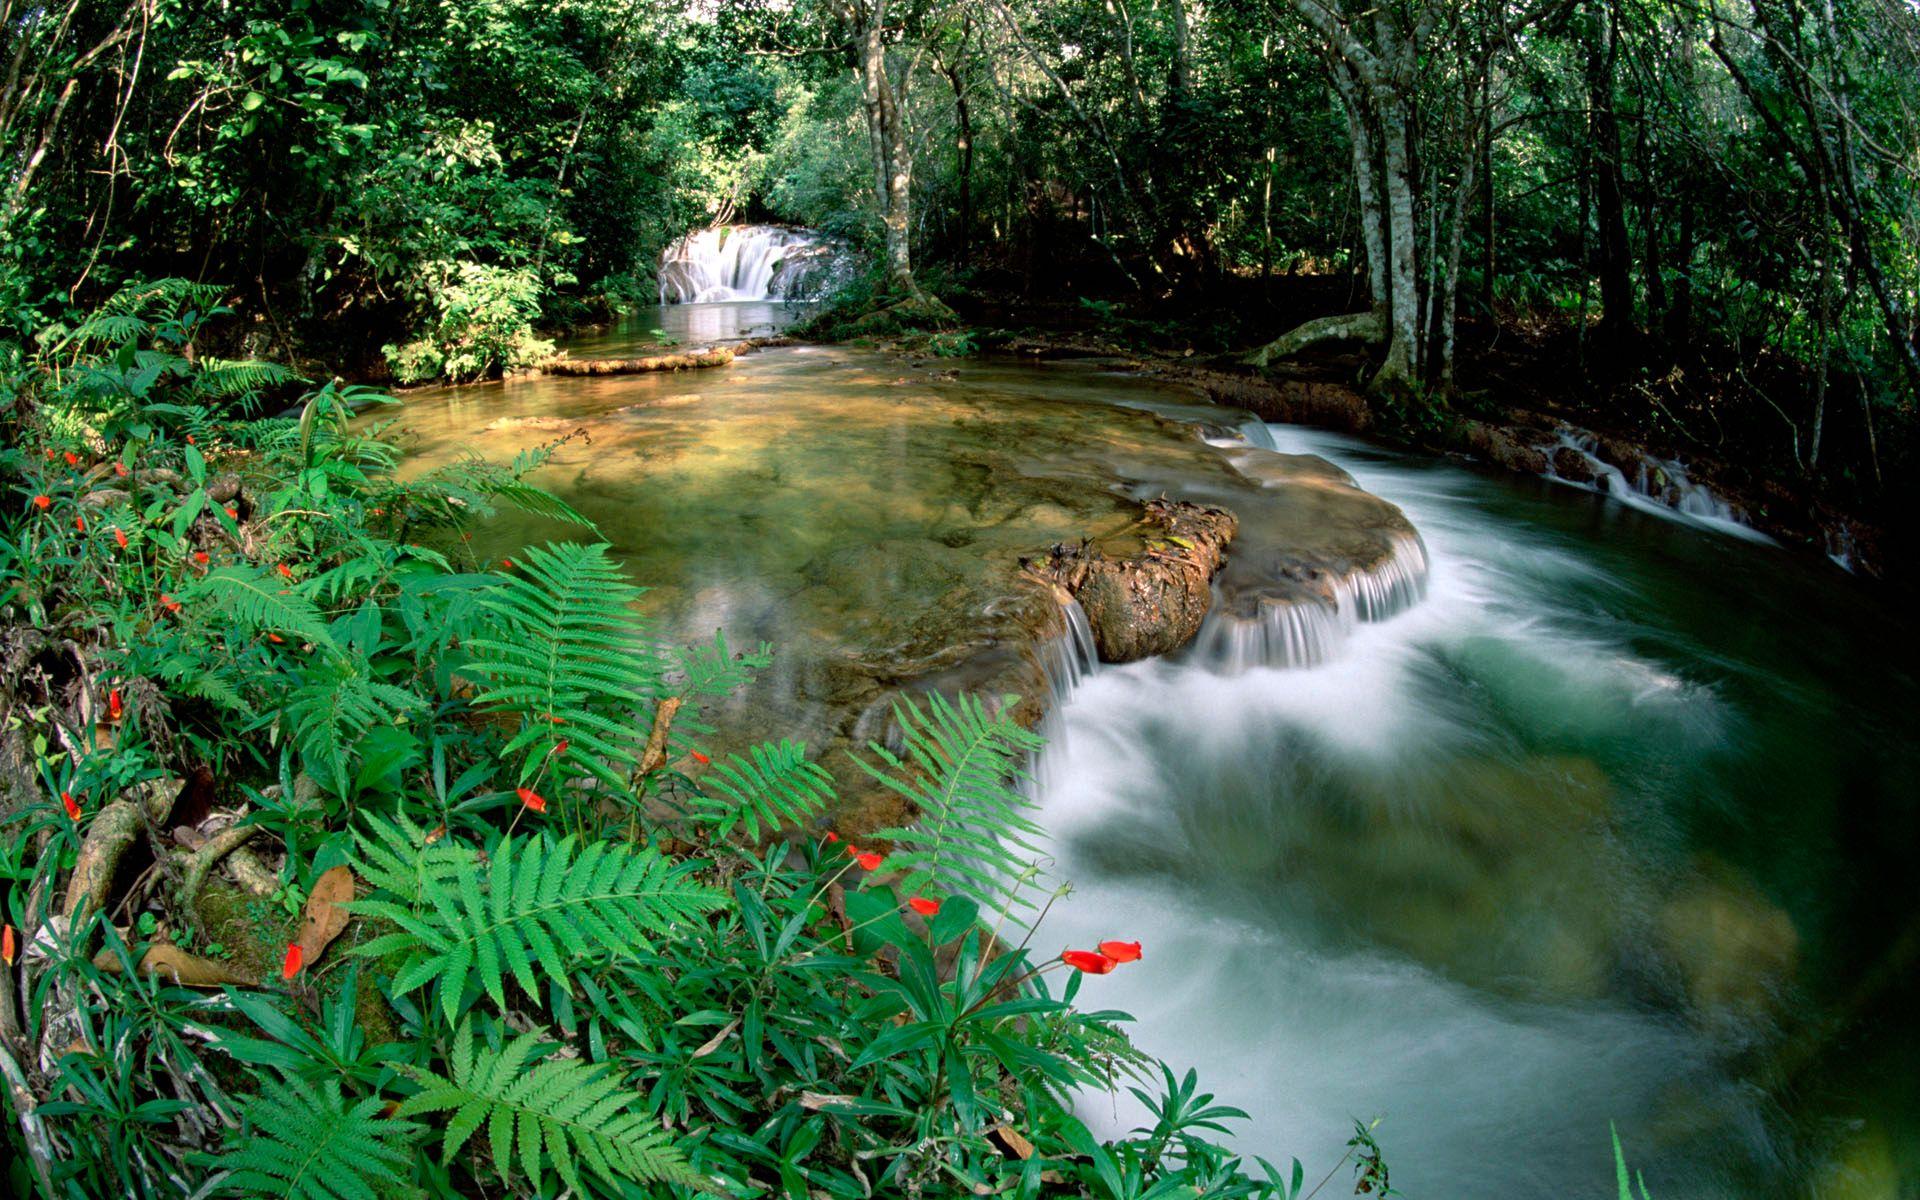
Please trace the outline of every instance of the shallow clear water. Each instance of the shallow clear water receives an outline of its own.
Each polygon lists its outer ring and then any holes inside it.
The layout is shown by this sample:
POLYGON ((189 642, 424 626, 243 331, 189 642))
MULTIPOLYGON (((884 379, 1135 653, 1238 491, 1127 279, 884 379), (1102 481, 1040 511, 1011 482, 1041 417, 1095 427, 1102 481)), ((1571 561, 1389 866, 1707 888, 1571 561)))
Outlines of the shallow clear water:
MULTIPOLYGON (((1314 1180, 1340 1160, 1353 1118, 1378 1118, 1396 1188, 1423 1197, 1611 1197, 1610 1119, 1657 1197, 1912 1196, 1920 1175, 1912 1020, 1919 907, 1904 875, 1916 831, 1913 645, 1903 624, 1832 569, 1605 501, 1392 454, 1334 435, 1272 426, 1280 450, 1323 454, 1408 513, 1432 558, 1427 599, 1388 622, 1359 626, 1321 667, 1221 674, 1197 658, 1099 669, 1072 693, 1039 768, 1043 821, 1072 897, 1049 916, 1042 947, 1141 938, 1147 959, 1089 984, 1086 995, 1136 1014, 1140 1043, 1256 1115, 1238 1144, 1268 1157, 1300 1156, 1314 1180)), ((1127 1095, 1090 1099, 1088 1114, 1119 1130, 1143 1116, 1127 1095)))
MULTIPOLYGON (((1093 672, 1048 724, 1058 739, 1036 766, 1059 876, 1078 886, 1038 935, 1046 951, 1115 936, 1145 940, 1146 959, 1086 985, 1089 1000, 1135 1012, 1140 1043, 1256 1115, 1238 1141, 1270 1159, 1299 1155, 1315 1180, 1339 1159, 1352 1117, 1378 1117, 1396 1188, 1415 1198, 1611 1197, 1610 1119, 1658 1199, 1914 1196, 1920 1183, 1920 1024, 1914 1021, 1920 902, 1907 878, 1916 836, 1915 645, 1901 615, 1829 565, 1555 486, 1395 455, 1331 435, 1273 426, 1280 451, 1325 455, 1404 510, 1421 532, 1431 566, 1425 598, 1388 620, 1340 627, 1318 666, 1271 669, 1213 652, 1093 672)), ((1125 539, 1136 499, 1165 492, 1234 506, 1244 519, 1221 611, 1258 592, 1289 541, 1343 539, 1351 506, 1303 501, 1281 478, 1311 464, 1204 446, 1176 423, 1241 424, 1176 390, 1082 366, 897 360, 845 349, 806 347, 749 354, 728 368, 671 375, 545 379, 412 394, 400 414, 419 471, 474 451, 495 459, 584 427, 538 479, 595 517, 648 594, 642 608, 666 638, 772 639, 779 660, 721 721, 724 736, 803 736, 846 781, 845 745, 884 733, 887 696, 897 684, 991 689, 1033 674, 1031 596, 1009 582, 1017 557, 1081 535, 1125 539)), ((477 559, 572 530, 508 512, 472 535, 477 559)), ((660 318, 650 313, 574 354, 634 354, 660 318)), ((1123 1128, 1138 1116, 1126 1095, 1089 1100, 1089 1115, 1123 1128)), ((691 306, 679 315, 740 327, 749 306, 691 306)))

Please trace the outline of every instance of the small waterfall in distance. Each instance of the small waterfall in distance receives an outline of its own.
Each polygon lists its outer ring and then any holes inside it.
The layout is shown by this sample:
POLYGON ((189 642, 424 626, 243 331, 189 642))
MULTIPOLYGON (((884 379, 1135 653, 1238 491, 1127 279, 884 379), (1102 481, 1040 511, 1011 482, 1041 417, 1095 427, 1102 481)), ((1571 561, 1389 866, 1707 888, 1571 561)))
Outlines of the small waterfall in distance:
POLYGON ((847 246, 812 230, 766 225, 734 225, 692 230, 670 244, 662 253, 658 274, 661 304, 775 300, 801 302, 828 299, 850 272, 851 264, 847 246))

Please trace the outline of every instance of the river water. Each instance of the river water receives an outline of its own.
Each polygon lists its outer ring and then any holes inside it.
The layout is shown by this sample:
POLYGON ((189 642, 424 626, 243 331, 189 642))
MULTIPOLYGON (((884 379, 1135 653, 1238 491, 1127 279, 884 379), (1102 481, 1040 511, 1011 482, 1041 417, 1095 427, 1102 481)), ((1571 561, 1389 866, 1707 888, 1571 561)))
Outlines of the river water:
MULTIPOLYGON (((1052 716, 1035 786, 1058 875, 1076 886, 1037 935, 1042 949, 1139 937, 1146 959, 1086 984, 1088 1001, 1134 1012, 1139 1043, 1253 1115, 1236 1144, 1281 1162, 1298 1155, 1314 1180, 1339 1162, 1353 1119, 1375 1119, 1397 1190, 1426 1199, 1612 1196, 1609 1120, 1660 1200, 1818 1196, 1883 1200, 1920 1194, 1919 895, 1907 880, 1916 834, 1916 647, 1900 613, 1820 559, 1694 527, 1567 488, 1402 455, 1328 433, 1256 425, 1161 386, 1084 366, 892 360, 848 348, 762 350, 720 371, 548 380, 414 393, 399 413, 421 471, 476 451, 494 459, 586 427, 537 478, 594 517, 650 593, 643 607, 666 638, 773 639, 781 663, 741 698, 741 736, 803 735, 845 782, 844 746, 883 733, 889 681, 919 675, 942 687, 998 685, 1028 622, 1006 598, 1011 559, 1080 532, 1122 537, 1132 501, 1163 491, 1238 505, 1252 514, 1223 587, 1240 590, 1294 510, 1254 495, 1223 430, 1331 461, 1405 512, 1425 542, 1425 593, 1398 587, 1368 622, 1323 622, 1306 652, 1289 639, 1250 642, 1220 619, 1181 657, 1081 673, 1052 716), (1218 449, 1179 433, 1166 419, 1208 422, 1218 449)), ((656 328, 688 342, 790 320, 790 305, 677 305, 573 349, 575 355, 634 353, 656 328)), ((574 530, 505 513, 473 534, 477 559, 574 530)), ((1122 1130, 1142 1115, 1126 1093, 1087 1098, 1088 1117, 1122 1130)))
MULTIPOLYGON (((1339 1161, 1354 1119, 1377 1119, 1395 1186, 1413 1197, 1612 1197, 1609 1120, 1661 1200, 1778 1196, 1891 1197, 1917 1194, 1915 955, 1920 907, 1906 879, 1916 834, 1914 645, 1904 623, 1827 565, 1566 490, 1404 456, 1331 434, 1271 425, 1279 449, 1325 456, 1404 510, 1424 536, 1431 564, 1425 600, 1385 622, 1359 625, 1323 664, 1226 671, 1206 655, 1099 669, 1072 690, 1038 770, 1042 820, 1073 896, 1049 915, 1043 946, 1141 938, 1146 960, 1088 984, 1088 994, 1140 1018, 1138 1041, 1254 1115, 1237 1144, 1270 1157, 1300 1156, 1314 1180, 1339 1161)), ((1144 1116, 1126 1093, 1088 1102, 1089 1116, 1122 1130, 1144 1116)))

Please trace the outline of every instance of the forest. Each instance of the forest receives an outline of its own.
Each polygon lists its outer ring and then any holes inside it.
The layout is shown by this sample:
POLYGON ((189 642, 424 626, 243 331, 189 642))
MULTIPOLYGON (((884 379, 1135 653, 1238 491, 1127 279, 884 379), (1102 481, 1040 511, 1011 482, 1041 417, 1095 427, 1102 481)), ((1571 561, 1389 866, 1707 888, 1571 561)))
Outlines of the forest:
POLYGON ((1920 4, 1889 0, 0 0, 0 1052, 11 1194, 54 1197, 1251 1197, 1904 1198, 1920 1184, 1920 902, 1897 885, 1920 828, 1920 650, 1909 610, 1920 533, 1920 4))

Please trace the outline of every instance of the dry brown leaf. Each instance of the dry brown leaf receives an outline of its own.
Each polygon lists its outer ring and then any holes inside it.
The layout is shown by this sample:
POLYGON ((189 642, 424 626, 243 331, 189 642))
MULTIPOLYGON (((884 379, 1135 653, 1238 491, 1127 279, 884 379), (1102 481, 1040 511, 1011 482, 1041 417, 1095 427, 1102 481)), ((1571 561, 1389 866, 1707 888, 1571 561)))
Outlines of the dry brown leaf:
POLYGON ((986 1133, 987 1137, 1004 1156, 1022 1161, 1030 1160, 1034 1154, 1034 1148, 1031 1142, 1011 1126, 1003 1124, 990 1128, 986 1133))
POLYGON ((717 1050, 739 1025, 739 1021, 736 1017, 693 1053, 692 1058, 697 1059, 707 1056, 717 1050))
MULTIPOLYGON (((169 943, 153 943, 140 961, 138 968, 142 974, 160 976, 178 985, 197 987, 217 987, 225 985, 257 986, 258 980, 229 964, 196 956, 169 943)), ((108 951, 103 951, 94 958, 94 965, 104 971, 119 972, 122 966, 119 957, 108 951)))
POLYGON ((355 887, 354 878, 349 868, 343 865, 329 869, 316 880, 305 905, 297 944, 301 947, 303 963, 310 968, 345 928, 350 916, 342 906, 353 899, 355 887))
POLYGON ((858 1102, 858 1098, 851 1095, 808 1092, 803 1091, 798 1099, 802 1108, 811 1111, 844 1107, 858 1102))

